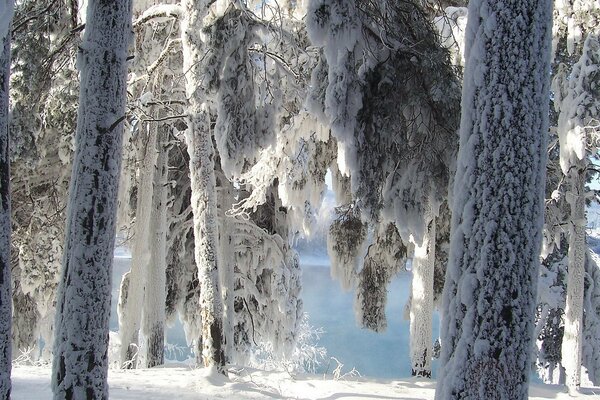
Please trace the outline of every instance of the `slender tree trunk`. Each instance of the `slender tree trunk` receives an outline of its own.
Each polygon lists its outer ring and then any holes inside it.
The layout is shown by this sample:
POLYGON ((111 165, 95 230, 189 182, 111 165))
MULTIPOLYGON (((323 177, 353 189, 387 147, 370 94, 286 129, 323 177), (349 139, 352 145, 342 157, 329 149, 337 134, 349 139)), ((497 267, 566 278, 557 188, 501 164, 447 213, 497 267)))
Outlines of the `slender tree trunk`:
POLYGON ((87 22, 79 56, 81 80, 75 151, 71 181, 62 275, 57 298, 52 386, 55 399, 108 399, 107 377, 111 280, 123 127, 125 116, 127 65, 127 50, 132 35, 131 18, 132 0, 89 0, 87 10, 87 22))
POLYGON ((459 152, 455 177, 450 253, 443 296, 442 349, 436 393, 436 400, 464 399, 511 400, 527 400, 528 393, 538 274, 544 212, 544 197, 547 148, 552 4, 551 0, 533 0, 522 2, 511 0, 471 0, 469 4, 459 152))
POLYGON ((562 364, 565 370, 566 384, 570 390, 576 390, 580 387, 581 373, 583 323, 583 310, 586 245, 585 240, 585 164, 582 160, 577 165, 573 166, 568 174, 571 185, 571 199, 569 200, 571 212, 570 220, 571 226, 569 237, 568 266, 566 305, 564 317, 564 334, 562 344, 562 364))
POLYGON ((411 287, 412 291, 410 313, 410 334, 411 370, 412 376, 417 376, 431 378, 432 338, 433 296, 434 269, 435 263, 435 241, 436 229, 435 216, 430 221, 428 230, 423 239, 423 243, 419 246, 415 245, 415 249, 412 267, 413 278, 411 287))
POLYGON ((147 273, 151 260, 152 241, 151 228, 154 177, 157 160, 156 144, 157 140, 157 125, 152 123, 147 126, 147 139, 140 152, 141 162, 138 183, 136 213, 132 251, 131 268, 123 277, 119 300, 119 333, 121 341, 121 365, 125 368, 136 368, 139 354, 139 332, 141 325, 142 311, 147 273))
POLYGON ((219 258, 221 261, 219 270, 220 276, 220 283, 222 288, 223 308, 223 326, 224 352, 226 360, 230 361, 232 353, 234 349, 234 306, 235 295, 234 284, 234 272, 235 254, 232 248, 233 242, 232 232, 234 225, 231 217, 226 216, 226 211, 230 208, 233 203, 232 187, 222 171, 218 167, 219 172, 218 177, 219 185, 218 189, 220 209, 219 210, 219 258))
POLYGON ((11 271, 11 223, 10 180, 9 131, 9 87, 10 65, 10 25, 14 5, 12 1, 3 1, 1 6, 6 7, 5 12, 9 13, 11 17, 8 21, 2 21, 7 25, 1 27, 0 56, 0 399, 10 399, 11 387, 11 371, 12 353, 11 326, 12 314, 11 271))
POLYGON ((220 372, 224 372, 225 359, 224 354, 222 317, 223 313, 218 267, 218 225, 216 181, 214 169, 215 155, 212 139, 210 115, 203 90, 202 74, 203 75, 202 61, 205 56, 200 35, 203 19, 214 0, 183 0, 184 16, 182 23, 182 42, 184 58, 184 70, 186 74, 186 93, 188 101, 188 128, 185 135, 190 161, 191 201, 193 215, 195 246, 195 256, 200 284, 200 308, 202 323, 202 355, 204 366, 215 366, 220 372))
POLYGON ((166 290, 166 270, 167 210, 168 194, 167 185, 168 163, 168 126, 160 126, 157 145, 158 157, 154 177, 154 188, 152 210, 152 217, 150 226, 151 238, 151 252, 150 263, 147 271, 143 315, 143 331, 146 342, 146 367, 152 367, 164 364, 164 337, 166 290))

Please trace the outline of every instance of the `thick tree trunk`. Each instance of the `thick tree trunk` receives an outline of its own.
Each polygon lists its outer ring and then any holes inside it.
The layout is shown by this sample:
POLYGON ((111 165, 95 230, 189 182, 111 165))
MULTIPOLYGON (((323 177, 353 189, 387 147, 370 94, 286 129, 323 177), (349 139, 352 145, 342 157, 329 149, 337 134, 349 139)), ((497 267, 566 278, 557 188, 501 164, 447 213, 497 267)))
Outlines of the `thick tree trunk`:
POLYGON ((429 221, 429 227, 420 246, 415 245, 415 249, 412 267, 413 278, 411 287, 410 320, 410 336, 411 370, 412 376, 417 376, 431 378, 432 338, 433 304, 434 293, 433 289, 435 258, 435 240, 436 230, 435 217, 429 221))
POLYGON ((202 323, 202 355, 204 366, 213 366, 223 373, 225 361, 223 338, 223 308, 219 283, 218 260, 218 225, 216 181, 214 169, 215 155, 212 138, 210 115, 203 91, 202 77, 203 73, 202 62, 205 56, 200 35, 203 19, 214 0, 183 0, 184 16, 182 23, 182 42, 184 58, 184 70, 186 74, 186 94, 188 101, 188 128, 185 135, 188 153, 190 158, 191 201, 193 215, 195 246, 195 258, 198 269, 200 288, 200 308, 202 323))
POLYGON ((90 0, 87 9, 87 22, 79 56, 81 82, 75 151, 70 192, 62 276, 57 298, 52 386, 55 399, 108 399, 107 377, 111 278, 115 232, 118 184, 121 160, 121 148, 126 99, 127 51, 131 36, 131 0, 90 0))
POLYGON ((146 276, 146 286, 145 290, 142 329, 146 342, 146 367, 152 367, 164 364, 164 337, 166 290, 166 245, 168 224, 167 223, 167 212, 168 192, 167 185, 168 163, 168 126, 160 126, 157 145, 158 157, 154 177, 154 189, 152 207, 152 217, 150 226, 151 238, 151 253, 150 262, 146 276))
MULTIPOLYGON (((10 399, 11 385, 10 381, 12 356, 11 323, 12 315, 11 280, 11 255, 11 214, 10 191, 10 167, 9 144, 9 87, 10 65, 10 20, 1 22, 7 25, 0 27, 3 31, 0 37, 0 149, 0 399, 10 399)), ((11 1, 3 1, 2 6, 7 7, 4 11, 12 15, 13 5, 11 1)))
POLYGON ((571 211, 571 228, 569 236, 568 267, 566 303, 564 318, 564 334, 562 344, 562 364, 565 370, 566 384, 571 390, 579 389, 581 377, 581 365, 583 322, 583 307, 586 246, 585 239, 585 163, 581 161, 577 165, 572 167, 569 176, 571 187, 569 203, 571 211))
POLYGON ((147 125, 147 139, 140 152, 141 162, 138 183, 137 200, 131 263, 131 269, 122 279, 119 301, 119 332, 121 343, 121 365, 125 368, 135 368, 138 362, 139 348, 139 333, 141 322, 147 271, 151 261, 152 241, 151 228, 152 208, 154 188, 153 188, 157 156, 156 146, 157 138, 157 128, 156 124, 147 125))
POLYGON ((443 297, 442 346, 440 372, 436 389, 436 400, 463 399, 498 399, 527 400, 538 273, 544 213, 544 193, 547 147, 552 7, 551 0, 536 0, 521 2, 502 0, 470 0, 466 42, 466 62, 463 88, 460 145, 455 178, 450 254, 443 297))

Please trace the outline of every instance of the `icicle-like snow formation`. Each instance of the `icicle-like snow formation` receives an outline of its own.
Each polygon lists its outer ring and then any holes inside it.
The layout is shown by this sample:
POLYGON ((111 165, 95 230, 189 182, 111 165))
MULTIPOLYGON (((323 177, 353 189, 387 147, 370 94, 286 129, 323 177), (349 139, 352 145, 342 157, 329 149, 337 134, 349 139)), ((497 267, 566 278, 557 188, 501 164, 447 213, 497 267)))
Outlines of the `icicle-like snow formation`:
POLYGON ((407 248, 402 242, 394 224, 388 223, 377 226, 374 243, 369 246, 364 261, 364 265, 358 274, 358 279, 355 302, 356 319, 361 326, 380 333, 385 330, 387 326, 385 311, 387 300, 388 285, 393 277, 406 265, 407 248))
POLYGON ((364 246, 367 235, 367 224, 362 221, 360 211, 355 204, 349 204, 336 208, 334 217, 327 236, 327 244, 331 265, 331 276, 339 281, 343 289, 348 290, 354 288, 361 263, 364 256, 364 246))

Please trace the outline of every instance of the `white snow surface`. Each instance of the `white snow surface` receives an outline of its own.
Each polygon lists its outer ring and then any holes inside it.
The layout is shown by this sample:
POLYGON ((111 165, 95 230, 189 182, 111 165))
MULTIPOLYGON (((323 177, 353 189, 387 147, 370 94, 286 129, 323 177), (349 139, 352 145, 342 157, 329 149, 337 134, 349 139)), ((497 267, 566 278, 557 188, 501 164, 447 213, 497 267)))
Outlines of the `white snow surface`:
MULTIPOLYGON (((405 399, 434 400, 435 381, 414 378, 394 380, 355 378, 342 378, 336 380, 330 376, 304 374, 291 376, 286 372, 267 372, 255 369, 230 367, 229 377, 220 376, 209 369, 195 369, 179 364, 162 368, 127 370, 109 369, 110 400, 153 400, 172 399, 174 394, 178 400, 247 399, 350 399, 354 400, 367 399, 405 399)), ((44 400, 53 398, 50 387, 50 367, 38 366, 15 366, 12 373, 13 389, 12 400, 44 400)), ((599 399, 600 388, 582 388, 581 392, 571 397, 560 385, 531 385, 529 400, 599 399)))

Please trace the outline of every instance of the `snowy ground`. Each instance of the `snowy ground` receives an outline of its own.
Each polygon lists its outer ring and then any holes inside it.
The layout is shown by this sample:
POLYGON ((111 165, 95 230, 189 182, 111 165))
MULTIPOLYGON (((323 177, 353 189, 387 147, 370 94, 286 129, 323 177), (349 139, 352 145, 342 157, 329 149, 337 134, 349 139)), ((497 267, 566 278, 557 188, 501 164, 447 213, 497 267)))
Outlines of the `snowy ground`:
MULTIPOLYGON (((165 368, 130 370, 111 370, 109 374, 110 392, 110 400, 175 400, 193 400, 231 399, 235 400, 254 399, 318 399, 322 400, 397 399, 434 400, 434 382, 416 379, 386 380, 351 378, 336 380, 330 377, 325 378, 321 375, 291 375, 285 372, 267 372, 250 369, 230 369, 229 378, 208 373, 207 369, 193 369, 181 366, 172 366, 165 368)), ((13 400, 42 400, 51 399, 50 378, 50 367, 19 366, 13 368, 13 400)), ((600 400, 600 388, 584 388, 581 394, 571 398, 562 387, 546 385, 531 385, 530 399, 541 400, 549 399, 564 400, 576 398, 600 400)))

